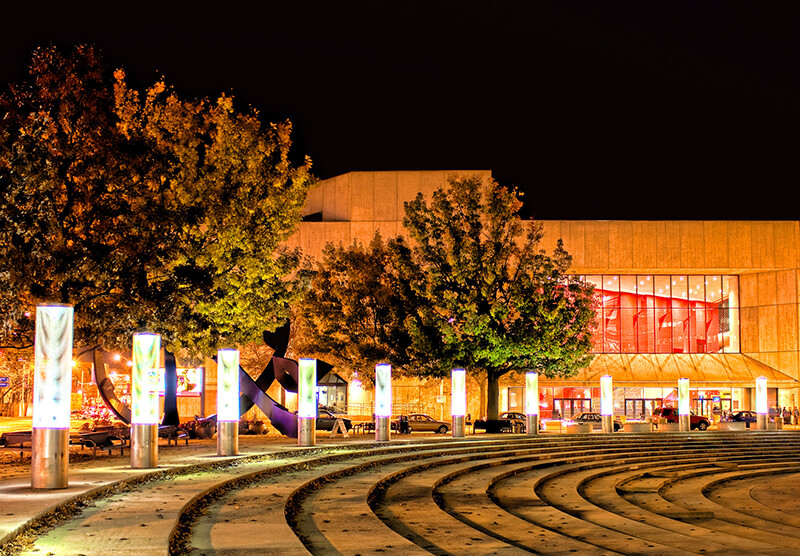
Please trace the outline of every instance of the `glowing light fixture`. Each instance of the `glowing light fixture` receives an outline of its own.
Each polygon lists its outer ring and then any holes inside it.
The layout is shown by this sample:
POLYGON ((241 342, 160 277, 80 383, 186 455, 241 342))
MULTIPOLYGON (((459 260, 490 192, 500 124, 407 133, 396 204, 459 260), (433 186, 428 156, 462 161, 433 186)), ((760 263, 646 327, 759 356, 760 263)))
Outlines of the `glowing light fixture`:
POLYGON ((680 431, 690 431, 690 410, 689 387, 689 378, 680 378, 678 381, 678 411, 680 427, 680 431))
POLYGON ((152 333, 135 333, 133 337, 132 378, 132 424, 157 425, 159 412, 158 395, 160 388, 159 360, 160 356, 160 335, 152 333))
POLYGON ((451 372, 451 410, 452 426, 451 437, 463 437, 465 433, 466 395, 466 371, 463 369, 453 369, 451 372))
POLYGON ((539 400, 538 373, 532 371, 526 373, 526 391, 525 395, 526 415, 526 431, 528 435, 533 435, 538 434, 539 426, 539 400))
POLYGON ((219 349, 217 356, 217 422, 238 422, 240 417, 239 410, 239 358, 239 351, 235 349, 219 349))
POLYGON ((34 352, 34 378, 31 461, 31 485, 33 489, 60 489, 68 487, 69 434, 72 373, 73 323, 73 306, 52 304, 38 306, 36 312, 34 352))
POLYGON ((768 400, 767 379, 764 377, 758 377, 756 380, 756 398, 757 428, 763 430, 767 428, 768 412, 768 400))
POLYGON ((304 358, 299 360, 298 373, 298 445, 303 446, 315 446, 316 430, 317 402, 316 396, 317 380, 316 376, 317 372, 317 360, 304 358))
POLYGON ((390 419, 392 411, 391 365, 387 364, 378 364, 375 368, 375 398, 374 402, 375 414, 375 440, 381 442, 390 440, 390 419))
POLYGON ((613 416, 613 386, 612 377, 609 375, 605 375, 600 378, 601 392, 601 415, 606 416, 613 416))

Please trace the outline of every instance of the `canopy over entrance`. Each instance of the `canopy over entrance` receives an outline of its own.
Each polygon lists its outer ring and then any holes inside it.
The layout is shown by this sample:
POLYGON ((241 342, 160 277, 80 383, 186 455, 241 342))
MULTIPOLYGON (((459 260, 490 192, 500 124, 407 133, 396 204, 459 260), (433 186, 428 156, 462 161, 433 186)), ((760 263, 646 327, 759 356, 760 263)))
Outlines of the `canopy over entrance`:
POLYGON ((549 379, 541 377, 541 385, 599 386, 601 375, 612 375, 614 386, 675 386, 679 378, 688 378, 692 387, 703 386, 754 387, 755 379, 761 376, 767 377, 769 387, 790 388, 800 386, 800 382, 786 374, 743 354, 598 354, 589 366, 570 379, 549 379))

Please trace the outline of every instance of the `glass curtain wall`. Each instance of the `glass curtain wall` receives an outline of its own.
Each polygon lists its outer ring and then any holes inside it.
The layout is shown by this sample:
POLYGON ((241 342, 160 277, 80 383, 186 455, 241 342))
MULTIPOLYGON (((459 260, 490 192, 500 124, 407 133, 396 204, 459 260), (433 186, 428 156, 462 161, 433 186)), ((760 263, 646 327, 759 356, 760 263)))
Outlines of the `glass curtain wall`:
POLYGON ((584 279, 595 286, 598 303, 594 353, 738 353, 739 349, 738 277, 715 275, 586 275, 584 279))

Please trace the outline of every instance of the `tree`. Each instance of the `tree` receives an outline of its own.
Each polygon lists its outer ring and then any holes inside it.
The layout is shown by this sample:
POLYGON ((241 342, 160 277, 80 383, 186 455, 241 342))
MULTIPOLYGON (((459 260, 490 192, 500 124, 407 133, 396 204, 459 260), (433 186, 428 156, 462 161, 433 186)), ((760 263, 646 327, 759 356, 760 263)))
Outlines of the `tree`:
POLYGON ((421 194, 405 206, 404 225, 414 243, 413 253, 400 268, 412 289, 425 302, 406 322, 412 337, 412 350, 416 353, 431 353, 431 371, 441 375, 458 366, 473 372, 484 370, 487 375, 487 414, 490 419, 498 418, 499 378, 511 371, 536 370, 548 377, 568 377, 590 363, 595 310, 593 287, 567 273, 572 260, 559 239, 551 256, 538 247, 544 234, 540 224, 521 221, 518 213, 521 206, 516 194, 492 181, 483 184, 477 176, 450 180, 448 188, 435 191, 429 206, 421 194))
POLYGON ((407 285, 400 281, 394 265, 396 246, 392 241, 389 246, 382 241, 381 235, 377 233, 367 247, 356 240, 349 246, 328 244, 323 251, 323 259, 317 268, 306 295, 297 309, 299 350, 335 363, 338 368, 354 373, 369 383, 374 381, 374 365, 386 361, 401 370, 410 363, 410 335, 403 324, 414 303, 414 298, 407 285))
POLYGON ((560 241, 551 256, 538 248, 543 235, 541 224, 522 222, 518 214, 521 204, 514 193, 492 181, 484 184, 477 178, 452 179, 448 188, 436 191, 429 206, 422 195, 405 205, 404 226, 411 240, 399 236, 385 244, 377 237, 367 249, 356 243, 348 247, 327 247, 303 306, 307 315, 302 333, 307 348, 337 358, 342 365, 367 372, 379 359, 391 362, 404 373, 426 377, 447 377, 453 368, 466 368, 480 384, 486 376, 488 417, 498 418, 499 379, 508 372, 534 369, 548 377, 569 376, 589 364, 595 313, 592 287, 567 272, 572 260, 560 241))
POLYGON ((0 96, 0 287, 0 308, 3 312, 2 345, 24 347, 32 345, 33 307, 40 302, 65 302, 75 306, 75 339, 77 345, 127 346, 131 332, 145 328, 161 333, 168 347, 186 346, 195 354, 211 352, 221 342, 233 343, 254 340, 285 317, 296 294, 299 254, 278 248, 293 230, 311 182, 309 159, 295 167, 289 161, 291 124, 262 125, 256 111, 235 111, 232 98, 222 95, 215 104, 204 100, 183 100, 161 81, 141 95, 126 85, 124 72, 118 70, 112 80, 94 47, 80 46, 65 55, 53 47, 35 51, 27 79, 0 96))

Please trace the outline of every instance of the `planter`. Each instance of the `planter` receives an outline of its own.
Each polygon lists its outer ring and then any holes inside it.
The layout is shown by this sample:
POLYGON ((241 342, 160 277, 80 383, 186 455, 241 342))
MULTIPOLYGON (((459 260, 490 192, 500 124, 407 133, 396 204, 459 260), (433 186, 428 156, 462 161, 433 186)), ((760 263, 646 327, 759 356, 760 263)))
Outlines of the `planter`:
POLYGON ((570 424, 567 424, 565 428, 567 434, 587 434, 592 432, 592 425, 587 423, 574 423, 570 424))
POLYGON ((718 430, 723 431, 743 431, 747 430, 747 423, 742 421, 721 421, 718 425, 718 430))
POLYGON ((652 431, 652 427, 651 423, 643 421, 626 421, 623 427, 623 431, 629 433, 643 433, 652 431))

